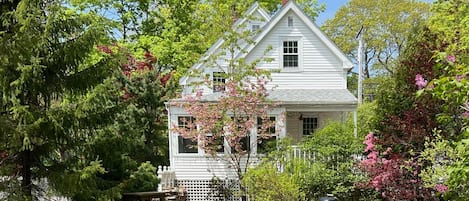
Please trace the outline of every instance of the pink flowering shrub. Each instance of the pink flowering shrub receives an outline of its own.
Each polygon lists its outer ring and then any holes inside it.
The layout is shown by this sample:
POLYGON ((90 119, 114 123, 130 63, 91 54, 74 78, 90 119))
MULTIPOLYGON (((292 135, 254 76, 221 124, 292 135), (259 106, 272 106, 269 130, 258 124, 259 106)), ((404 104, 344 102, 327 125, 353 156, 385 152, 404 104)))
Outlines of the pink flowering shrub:
POLYGON ((365 151, 367 155, 366 159, 360 162, 359 167, 369 175, 370 179, 368 182, 358 184, 358 187, 365 188, 371 188, 378 192, 382 199, 387 200, 415 200, 419 199, 432 200, 437 200, 432 197, 431 189, 424 188, 420 188, 422 181, 419 177, 419 167, 418 163, 411 160, 406 160, 398 154, 393 153, 392 149, 388 147, 386 150, 380 153, 376 146, 378 140, 374 135, 374 133, 369 133, 366 137, 364 143, 366 146, 365 151))

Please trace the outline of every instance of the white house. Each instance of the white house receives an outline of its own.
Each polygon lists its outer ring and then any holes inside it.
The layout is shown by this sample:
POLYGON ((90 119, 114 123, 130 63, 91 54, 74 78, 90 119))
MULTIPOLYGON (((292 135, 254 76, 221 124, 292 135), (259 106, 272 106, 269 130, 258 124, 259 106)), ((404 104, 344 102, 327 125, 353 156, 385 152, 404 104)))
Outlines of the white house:
MULTIPOLYGON (((314 131, 323 126, 326 121, 333 120, 344 120, 349 112, 356 111, 357 100, 347 89, 347 71, 352 68, 352 63, 344 54, 293 1, 289 1, 277 12, 272 17, 256 3, 249 8, 247 14, 255 17, 256 20, 240 19, 235 22, 234 27, 242 24, 254 31, 259 29, 253 39, 255 44, 246 44, 245 51, 236 53, 235 57, 244 58, 248 62, 253 61, 261 57, 270 58, 273 62, 261 62, 257 68, 274 70, 269 86, 277 86, 269 95, 270 99, 282 102, 270 114, 276 119, 280 133, 278 137, 282 138, 287 136, 297 141, 308 135, 314 135, 314 131), (268 47, 272 48, 266 54, 265 51, 268 47), (286 118, 280 118, 283 113, 286 118)), ((189 194, 193 193, 191 200, 206 200, 202 195, 198 195, 196 189, 214 176, 222 178, 234 176, 225 162, 213 160, 206 156, 200 148, 188 148, 186 145, 194 142, 184 139, 170 130, 175 125, 180 125, 184 123, 181 119, 188 118, 188 114, 181 108, 170 102, 167 106, 169 119, 168 123, 169 131, 170 169, 175 172, 178 183, 187 186, 189 194)), ((226 65, 221 59, 218 64, 221 68, 215 68, 201 62, 192 67, 210 76, 213 81, 224 82, 218 75, 226 65)), ((197 79, 189 77, 185 77, 180 80, 180 84, 183 88, 182 95, 193 93, 191 83, 197 79)), ((215 97, 219 90, 216 86, 202 86, 204 95, 208 98, 215 97)), ((219 52, 224 41, 220 39, 206 52, 206 58, 219 52)), ((257 140, 255 128, 253 128, 251 139, 257 140)), ((253 152, 257 151, 256 147, 252 147, 253 152)))

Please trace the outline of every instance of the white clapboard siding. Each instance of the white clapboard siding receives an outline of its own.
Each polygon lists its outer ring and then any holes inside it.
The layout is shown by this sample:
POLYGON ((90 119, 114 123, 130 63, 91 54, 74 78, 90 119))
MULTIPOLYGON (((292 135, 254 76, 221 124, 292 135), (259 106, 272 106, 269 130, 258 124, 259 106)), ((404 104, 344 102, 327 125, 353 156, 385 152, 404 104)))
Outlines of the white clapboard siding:
POLYGON ((281 72, 272 74, 272 80, 270 84, 282 89, 323 89, 327 88, 334 89, 341 89, 346 88, 346 78, 342 61, 331 51, 329 47, 320 40, 316 34, 312 32, 294 12, 290 11, 279 22, 256 46, 246 57, 248 62, 252 62, 257 58, 270 58, 275 61, 269 62, 261 62, 258 67, 264 69, 281 70, 281 72), (287 38, 300 38, 301 43, 300 52, 302 61, 300 61, 300 70, 296 72, 290 72, 282 71, 280 61, 282 54, 282 41, 287 38), (288 16, 293 17, 294 27, 287 27, 287 20, 288 16), (265 50, 269 47, 273 48, 265 55, 265 50))
MULTIPOLYGON (((235 169, 230 166, 229 162, 221 160, 217 161, 212 158, 194 154, 195 155, 174 156, 174 164, 171 164, 174 171, 175 171, 177 180, 192 179, 211 179, 215 176, 223 179, 225 178, 236 179, 235 169)), ((254 157, 251 157, 250 164, 253 164, 258 160, 254 157)), ((245 160, 242 164, 244 168, 246 164, 245 160)))

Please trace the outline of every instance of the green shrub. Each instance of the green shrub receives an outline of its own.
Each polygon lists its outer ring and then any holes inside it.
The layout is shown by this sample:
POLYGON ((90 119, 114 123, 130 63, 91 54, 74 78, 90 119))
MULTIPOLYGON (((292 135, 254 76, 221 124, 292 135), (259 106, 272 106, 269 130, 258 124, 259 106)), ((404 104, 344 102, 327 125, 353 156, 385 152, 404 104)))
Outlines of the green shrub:
POLYGON ((138 170, 132 173, 128 180, 126 180, 123 184, 123 192, 136 192, 149 191, 153 191, 157 190, 158 185, 160 181, 159 180, 156 173, 156 168, 148 161, 146 162, 141 164, 138 168, 138 170))
POLYGON ((284 172, 282 173, 278 172, 277 166, 275 162, 271 161, 266 161, 253 168, 249 168, 243 179, 243 184, 247 187, 250 200, 255 201, 269 201, 273 200, 292 201, 304 200, 304 194, 300 191, 300 187, 298 183, 293 180, 296 179, 288 173, 284 172))

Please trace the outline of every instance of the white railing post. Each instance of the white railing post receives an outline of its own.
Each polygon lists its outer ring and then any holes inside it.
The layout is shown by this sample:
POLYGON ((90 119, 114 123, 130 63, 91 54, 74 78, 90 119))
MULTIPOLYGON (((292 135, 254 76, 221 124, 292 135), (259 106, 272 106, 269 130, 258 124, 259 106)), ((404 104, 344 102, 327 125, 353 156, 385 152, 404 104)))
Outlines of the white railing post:
POLYGON ((158 185, 158 187, 157 191, 162 191, 163 181, 163 176, 162 178, 163 170, 161 165, 159 166, 158 167, 157 172, 157 176, 160 181, 158 185))

